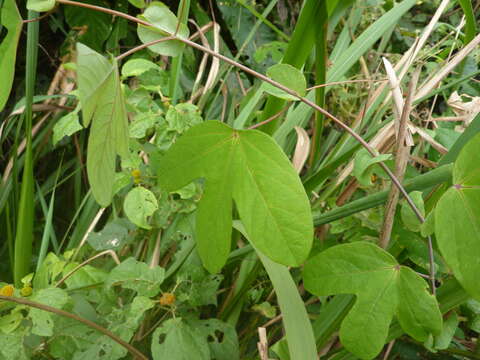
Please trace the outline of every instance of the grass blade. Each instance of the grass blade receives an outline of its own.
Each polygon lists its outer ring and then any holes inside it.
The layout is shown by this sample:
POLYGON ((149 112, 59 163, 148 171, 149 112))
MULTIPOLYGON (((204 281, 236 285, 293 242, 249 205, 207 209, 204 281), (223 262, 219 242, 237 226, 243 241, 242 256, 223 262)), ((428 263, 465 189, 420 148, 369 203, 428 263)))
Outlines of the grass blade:
MULTIPOLYGON (((21 285, 21 279, 30 272, 32 252, 34 213, 34 188, 33 165, 32 142, 32 107, 35 83, 38 46, 39 22, 29 22, 27 30, 26 97, 26 105, 25 109, 26 123, 26 135, 27 143, 25 155, 25 162, 23 172, 20 201, 18 212, 18 218, 15 242, 14 261, 14 281, 17 287, 21 285)), ((29 10, 28 19, 34 19, 39 15, 35 12, 29 10)))
MULTIPOLYGON (((290 353, 290 359, 317 360, 317 355, 315 341, 311 324, 302 299, 287 267, 273 262, 261 253, 256 251, 269 276, 275 290, 281 311, 290 353)), ((240 221, 234 221, 234 227, 242 233, 247 238, 249 237, 240 221)))

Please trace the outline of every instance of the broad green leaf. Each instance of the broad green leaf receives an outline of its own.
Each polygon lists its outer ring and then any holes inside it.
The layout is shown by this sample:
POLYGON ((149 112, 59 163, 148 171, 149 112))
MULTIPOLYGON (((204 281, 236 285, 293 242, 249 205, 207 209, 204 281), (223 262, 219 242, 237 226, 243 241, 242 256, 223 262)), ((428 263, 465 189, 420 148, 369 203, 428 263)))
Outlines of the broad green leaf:
POLYGON ((118 250, 122 249, 124 245, 126 245, 129 239, 129 230, 133 230, 134 227, 128 220, 119 218, 107 223, 101 231, 88 233, 87 242, 97 251, 108 250, 106 249, 118 250))
POLYGON ((56 1, 54 0, 28 0, 27 3, 27 9, 30 10, 40 12, 46 12, 52 10, 55 6, 56 1))
POLYGON ((7 33, 0 45, 0 111, 2 111, 10 94, 14 77, 17 47, 21 32, 22 26, 22 19, 14 0, 5 0, 1 9, 1 16, 0 20, 1 26, 4 26, 8 32, 7 33))
POLYGON ((365 149, 361 149, 356 155, 355 159, 354 164, 353 174, 362 185, 369 186, 373 184, 371 178, 373 174, 383 170, 378 166, 378 163, 391 159, 391 154, 382 154, 372 157, 365 149))
POLYGON ((208 343, 212 359, 213 358, 216 360, 237 360, 240 358, 239 351, 239 346, 237 334, 234 327, 217 319, 211 319, 195 321, 190 322, 192 327, 198 328, 208 343))
POLYGON ((148 71, 153 69, 160 70, 160 67, 156 64, 148 60, 140 58, 136 58, 138 59, 133 59, 126 62, 122 67, 121 73, 122 77, 138 76, 148 71))
POLYGON ((27 329, 28 328, 24 327, 10 334, 1 334, 0 339, 0 359, 5 360, 27 360, 31 358, 26 352, 26 346, 24 346, 24 339, 27 335, 27 329))
MULTIPOLYGON (((49 312, 35 308, 31 308, 29 314, 33 324, 31 333, 42 336, 52 336, 53 334, 54 325, 53 318, 55 315, 49 312)), ((42 304, 61 309, 68 301, 68 295, 64 290, 57 288, 48 288, 40 290, 32 296, 31 300, 42 304)))
POLYGON ((105 285, 107 289, 115 285, 119 285, 124 288, 134 290, 141 296, 153 297, 160 292, 160 285, 163 281, 165 272, 163 268, 157 266, 151 270, 146 263, 137 261, 133 258, 128 258, 112 270, 105 281, 105 285))
POLYGON ((274 260, 286 265, 298 266, 304 261, 310 250, 312 239, 312 222, 309 203, 298 176, 287 158, 272 139, 259 131, 233 129, 223 123, 209 121, 193 127, 184 134, 159 161, 158 172, 159 186, 169 191, 177 190, 198 178, 206 178, 205 190, 197 211, 197 247, 205 267, 211 272, 216 272, 223 266, 230 251, 232 218, 232 196, 239 214, 253 244, 261 251, 274 260))
POLYGON ((452 341, 459 324, 460 319, 458 318, 457 313, 453 310, 448 316, 444 322, 443 327, 441 334, 435 337, 434 342, 434 348, 440 350, 447 349, 452 341))
POLYGON ((83 129, 79 121, 78 113, 79 109, 67 114, 58 120, 58 122, 54 125, 53 130, 53 134, 52 141, 54 146, 62 139, 66 136, 70 136, 79 131, 83 129))
POLYGON ((352 353, 363 359, 372 359, 381 351, 387 338, 389 326, 395 314, 404 331, 418 341, 425 341, 429 333, 439 334, 442 327, 442 317, 436 300, 427 290, 427 283, 408 267, 399 265, 394 257, 377 246, 367 242, 356 242, 332 247, 310 259, 306 264, 304 270, 304 283, 307 290, 318 296, 324 296, 336 294, 356 294, 356 302, 342 323, 340 330, 340 338, 344 346, 352 353))
POLYGON ((112 200, 115 177, 115 163, 117 154, 123 157, 128 157, 128 131, 127 116, 116 61, 111 62, 85 45, 77 43, 78 61, 78 78, 79 96, 82 108, 84 126, 88 126, 89 122, 93 118, 88 144, 87 157, 87 171, 93 194, 98 203, 102 206, 108 206, 112 200))
MULTIPOLYGON (((148 27, 139 24, 137 30, 138 36, 143 43, 148 43, 175 34, 180 38, 188 38, 189 33, 188 28, 185 24, 181 23, 179 26, 177 18, 163 2, 153 1, 140 17, 140 18, 147 21, 153 25, 152 27, 148 27)), ((174 40, 163 42, 150 46, 149 49, 159 54, 167 56, 176 56, 180 54, 184 46, 180 41, 174 40)))
MULTIPOLYGON (((417 217, 413 211, 410 206, 406 201, 402 201, 401 206, 401 217, 404 224, 408 229, 415 232, 420 231, 422 224, 417 217)), ((425 216, 425 209, 422 194, 423 193, 419 191, 415 191, 408 194, 413 201, 423 216, 425 216)))
MULTIPOLYGON (((270 67, 267 71, 267 76, 279 83, 283 85, 296 92, 300 96, 305 96, 306 92, 306 81, 304 76, 302 72, 298 69, 290 65, 286 64, 278 64, 270 67)), ((298 100, 298 98, 283 91, 279 89, 268 83, 266 83, 264 88, 266 92, 274 96, 287 100, 298 100)))
POLYGON ((435 233, 439 249, 456 278, 469 294, 479 300, 480 296, 480 284, 477 279, 480 271, 480 264, 478 260, 480 255, 480 169, 478 165, 480 161, 480 134, 477 135, 465 145, 454 164, 452 186, 440 199, 435 210, 435 233))
POLYGON ((152 355, 154 360, 162 360, 166 359, 175 360, 211 360, 208 344, 206 340, 198 328, 189 326, 182 318, 175 318, 166 321, 154 331, 152 338, 151 347, 152 355))
POLYGON ((158 208, 158 203, 156 198, 154 194, 149 190, 143 187, 139 186, 134 188, 129 192, 125 198, 124 203, 124 210, 125 214, 131 222, 140 227, 146 229, 151 229, 151 227, 148 223, 148 220, 154 213, 158 208))

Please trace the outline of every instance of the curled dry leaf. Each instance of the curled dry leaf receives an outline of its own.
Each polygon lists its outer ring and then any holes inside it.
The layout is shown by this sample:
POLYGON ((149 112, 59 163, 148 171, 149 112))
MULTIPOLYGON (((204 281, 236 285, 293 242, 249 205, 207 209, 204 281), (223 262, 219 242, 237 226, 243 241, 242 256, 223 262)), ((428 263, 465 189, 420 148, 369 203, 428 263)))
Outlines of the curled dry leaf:
POLYGON ((310 149, 310 140, 306 131, 302 128, 296 126, 295 128, 297 135, 297 141, 292 161, 294 167, 298 174, 300 173, 307 159, 310 149))
POLYGON ((447 103, 451 108, 456 115, 457 115, 458 119, 463 121, 462 127, 466 128, 476 116, 480 111, 480 97, 477 96, 475 97, 465 94, 459 95, 457 91, 454 91, 450 96, 447 103), (464 101, 465 97, 469 99, 469 101, 464 101))

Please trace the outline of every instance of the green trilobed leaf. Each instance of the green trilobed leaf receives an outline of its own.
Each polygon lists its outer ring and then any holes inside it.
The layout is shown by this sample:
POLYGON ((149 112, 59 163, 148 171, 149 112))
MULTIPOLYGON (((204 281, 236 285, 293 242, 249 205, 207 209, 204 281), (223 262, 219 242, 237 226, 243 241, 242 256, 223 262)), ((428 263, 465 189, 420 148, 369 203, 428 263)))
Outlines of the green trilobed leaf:
POLYGON ((409 268, 399 265, 394 257, 377 246, 370 243, 357 242, 332 247, 310 259, 306 264, 304 270, 304 283, 307 290, 318 296, 324 296, 336 294, 355 294, 357 298, 355 304, 343 321, 340 330, 340 338, 344 346, 351 352, 363 359, 372 359, 381 351, 386 341, 390 324, 395 314, 404 331, 417 340, 425 341, 429 333, 440 333, 442 326, 442 318, 436 299, 427 292, 427 283, 409 268))
MULTIPOLYGON (((170 10, 166 5, 161 2, 152 2, 140 18, 147 21, 154 26, 148 27, 138 24, 137 34, 143 43, 148 43, 174 34, 180 38, 188 38, 189 33, 188 28, 185 24, 178 24, 178 19, 170 10)), ((159 54, 167 56, 177 56, 182 52, 184 44, 177 40, 168 40, 170 41, 163 42, 150 46, 149 49, 159 54)))
POLYGON ((471 141, 466 144, 455 162, 453 172, 453 185, 440 199, 435 210, 435 234, 440 251, 457 279, 469 294, 480 301, 480 284, 477 277, 480 272, 480 169, 480 135, 476 135, 471 141))
POLYGON ((22 19, 14 0, 5 0, 0 11, 1 16, 0 21, 1 26, 3 26, 8 30, 7 34, 0 45, 0 111, 3 110, 9 96, 11 90, 14 77, 16 57, 16 52, 22 28, 22 19))
POLYGON ((85 45, 79 43, 77 46, 78 60, 77 68, 79 95, 82 108, 84 126, 87 126, 93 117, 88 144, 87 157, 87 171, 93 194, 98 203, 103 206, 108 206, 112 200, 115 175, 115 163, 117 154, 123 157, 128 157, 128 129, 127 116, 116 61, 111 62, 85 45))
POLYGON ((198 178, 206 178, 205 192, 198 206, 196 227, 198 251, 206 268, 212 272, 216 272, 224 265, 230 251, 232 218, 232 197, 235 202, 241 219, 252 241, 256 247, 273 260, 286 265, 298 266, 304 261, 310 250, 312 239, 312 221, 309 203, 298 176, 285 155, 272 139, 259 131, 247 130, 235 130, 224 124, 214 121, 209 121, 202 124, 194 126, 183 135, 160 160, 158 173, 159 185, 169 191, 177 190, 198 178))

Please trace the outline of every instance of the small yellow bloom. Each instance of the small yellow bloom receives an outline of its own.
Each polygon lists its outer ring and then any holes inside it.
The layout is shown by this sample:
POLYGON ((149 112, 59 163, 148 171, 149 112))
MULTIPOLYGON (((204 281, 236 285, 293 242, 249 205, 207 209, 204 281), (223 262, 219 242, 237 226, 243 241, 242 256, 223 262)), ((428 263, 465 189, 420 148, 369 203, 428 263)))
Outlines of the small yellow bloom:
POLYGON ((175 295, 167 292, 168 293, 163 293, 159 301, 160 304, 163 305, 170 305, 174 303, 176 299, 175 295))
POLYGON ((139 169, 135 169, 131 171, 131 176, 135 178, 137 178, 141 176, 141 171, 139 169))
POLYGON ((30 286, 24 286, 20 291, 20 292, 23 297, 27 297, 31 295, 32 293, 32 287, 30 286))
POLYGON ((11 285, 6 285, 1 288, 0 289, 0 295, 5 296, 12 296, 14 292, 14 287, 11 285))

